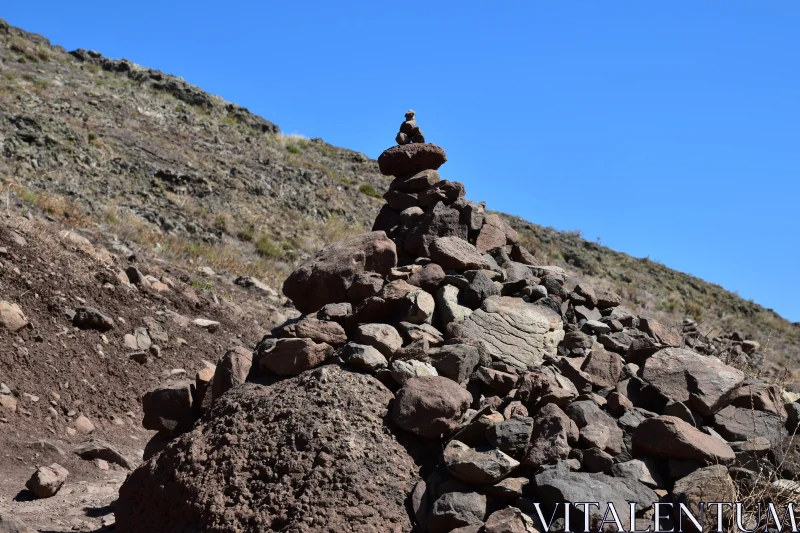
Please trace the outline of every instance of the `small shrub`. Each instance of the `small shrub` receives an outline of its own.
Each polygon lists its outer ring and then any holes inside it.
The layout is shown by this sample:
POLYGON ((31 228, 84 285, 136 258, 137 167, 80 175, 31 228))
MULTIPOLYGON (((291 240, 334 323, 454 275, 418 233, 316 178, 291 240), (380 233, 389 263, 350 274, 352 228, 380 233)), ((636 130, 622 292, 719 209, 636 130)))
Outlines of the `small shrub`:
POLYGON ((91 142, 97 139, 97 134, 94 132, 89 132, 87 137, 89 142, 91 142))
POLYGON ((256 251, 264 257, 269 258, 278 259, 283 256, 283 249, 278 245, 267 235, 262 235, 255 244, 256 251))
POLYGON ((302 151, 299 147, 294 144, 287 144, 286 146, 286 150, 291 153, 294 154, 298 154, 302 153, 302 151))
POLYGON ((248 225, 246 228, 242 229, 237 232, 237 238, 243 241, 250 242, 254 240, 255 234, 255 227, 252 225, 248 225))
POLYGON ((381 194, 377 191, 373 185, 369 184, 362 184, 359 188, 360 192, 368 196, 377 198, 381 198, 381 194))

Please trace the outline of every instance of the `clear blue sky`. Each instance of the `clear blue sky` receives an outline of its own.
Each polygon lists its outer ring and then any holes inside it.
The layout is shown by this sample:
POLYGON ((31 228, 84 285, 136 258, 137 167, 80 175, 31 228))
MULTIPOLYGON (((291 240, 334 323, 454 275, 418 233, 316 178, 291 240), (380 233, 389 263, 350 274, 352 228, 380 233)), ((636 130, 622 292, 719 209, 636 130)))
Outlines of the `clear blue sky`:
POLYGON ((548 2, 383 2, 143 1, 131 2, 41 0, 37 2, 3 2, 0 17, 71 49, 82 47, 172 73, 264 116, 288 132, 314 137, 376 157, 392 143, 405 109, 414 108, 428 139, 446 148, 449 159, 441 174, 466 183, 469 198, 487 201, 489 206, 557 229, 582 230, 585 237, 638 257, 647 257, 719 284, 776 311, 792 321, 800 321, 800 161, 800 3, 792 1, 548 2))

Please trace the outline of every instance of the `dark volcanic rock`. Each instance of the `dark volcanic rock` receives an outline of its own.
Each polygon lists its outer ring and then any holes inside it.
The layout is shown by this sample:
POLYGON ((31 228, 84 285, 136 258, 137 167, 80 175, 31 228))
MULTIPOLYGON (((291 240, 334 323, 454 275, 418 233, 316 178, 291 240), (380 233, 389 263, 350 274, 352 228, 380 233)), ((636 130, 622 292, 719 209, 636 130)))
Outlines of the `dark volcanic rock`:
POLYGON ((419 172, 399 177, 393 180, 389 187, 389 190, 395 190, 403 192, 416 192, 423 191, 431 187, 440 181, 440 174, 435 170, 424 170, 419 172))
POLYGON ((428 438, 437 438, 442 434, 455 428, 460 418, 472 401, 472 397, 466 390, 450 379, 439 376, 409 378, 398 392, 395 401, 393 411, 393 418, 398 425, 404 429, 428 438))
POLYGON ((347 292, 355 275, 365 271, 371 271, 386 275, 397 263, 396 245, 381 230, 368 233, 349 237, 327 246, 289 275, 283 285, 283 293, 292 300, 298 310, 305 313, 316 311, 326 304, 348 301, 347 292))
POLYGON ((416 143, 399 146, 395 146, 384 151, 378 158, 380 172, 385 175, 390 175, 398 177, 425 170, 436 170, 447 161, 445 152, 441 147, 428 143, 416 143))
POLYGON ((116 510, 116 526, 119 533, 153 531, 215 531, 220 533, 246 531, 411 531, 412 525, 404 503, 416 481, 417 466, 392 433, 385 431, 383 423, 392 394, 371 376, 348 372, 333 365, 266 387, 246 384, 218 400, 199 426, 135 471, 121 488, 116 510))

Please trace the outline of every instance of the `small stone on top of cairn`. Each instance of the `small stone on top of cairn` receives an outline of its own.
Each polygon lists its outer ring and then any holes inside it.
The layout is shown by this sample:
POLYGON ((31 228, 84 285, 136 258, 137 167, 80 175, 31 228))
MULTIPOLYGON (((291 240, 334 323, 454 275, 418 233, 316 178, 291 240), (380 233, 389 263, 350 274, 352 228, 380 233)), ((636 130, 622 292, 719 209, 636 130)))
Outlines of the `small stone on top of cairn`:
POLYGON ((405 113, 405 121, 401 124, 399 133, 396 137, 397 145, 405 145, 411 143, 425 143, 424 135, 416 122, 414 110, 410 110, 405 113))
POLYGON ((406 177, 411 174, 426 170, 434 171, 447 161, 445 152, 441 147, 426 142, 423 134, 416 122, 414 110, 410 110, 405 113, 406 120, 401 124, 399 133, 396 138, 398 145, 385 150, 378 158, 379 167, 381 174, 399 177, 406 177))

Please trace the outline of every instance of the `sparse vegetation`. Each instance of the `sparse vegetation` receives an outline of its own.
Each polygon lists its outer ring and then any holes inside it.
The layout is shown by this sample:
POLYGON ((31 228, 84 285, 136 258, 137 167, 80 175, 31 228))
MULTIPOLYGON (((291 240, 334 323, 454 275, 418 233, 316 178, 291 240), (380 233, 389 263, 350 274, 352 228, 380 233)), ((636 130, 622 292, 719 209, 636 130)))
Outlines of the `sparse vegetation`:
POLYGON ((359 187, 359 191, 364 194, 368 196, 377 198, 381 198, 382 196, 375 188, 372 184, 363 184, 359 187))

